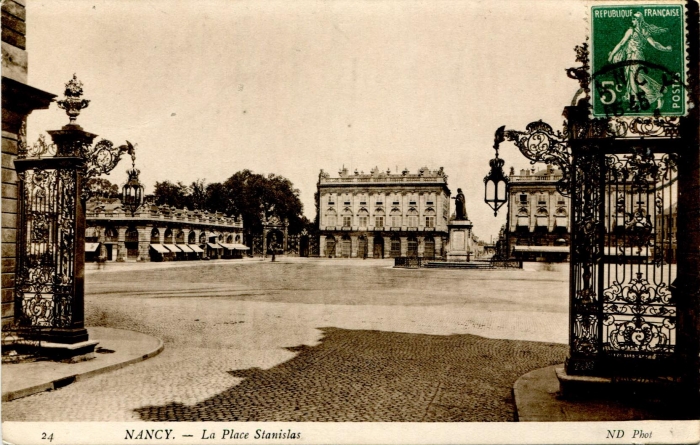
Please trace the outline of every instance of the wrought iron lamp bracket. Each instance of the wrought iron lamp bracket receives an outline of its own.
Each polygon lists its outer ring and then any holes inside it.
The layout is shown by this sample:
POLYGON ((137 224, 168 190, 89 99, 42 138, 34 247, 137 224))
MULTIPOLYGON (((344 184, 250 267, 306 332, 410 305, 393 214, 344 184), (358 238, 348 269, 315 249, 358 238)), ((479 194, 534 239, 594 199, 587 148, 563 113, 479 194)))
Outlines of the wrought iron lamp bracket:
POLYGON ((538 162, 557 165, 562 172, 562 179, 557 182, 557 190, 563 195, 570 196, 571 174, 572 170, 571 166, 572 160, 571 152, 566 135, 559 131, 555 132, 550 125, 540 120, 526 125, 526 131, 507 130, 503 131, 503 138, 513 142, 524 156, 533 164, 538 162))

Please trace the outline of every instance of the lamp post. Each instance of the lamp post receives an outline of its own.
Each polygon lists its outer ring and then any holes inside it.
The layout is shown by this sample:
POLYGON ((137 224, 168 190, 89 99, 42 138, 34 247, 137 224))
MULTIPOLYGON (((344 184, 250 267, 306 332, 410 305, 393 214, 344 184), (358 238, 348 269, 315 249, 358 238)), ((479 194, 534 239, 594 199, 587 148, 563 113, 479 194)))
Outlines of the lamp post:
POLYGON ((85 203, 91 192, 87 184, 89 179, 109 172, 117 165, 123 153, 129 150, 129 146, 114 147, 110 141, 102 140, 93 146, 93 141, 97 135, 84 131, 75 121, 81 110, 89 105, 89 101, 82 98, 82 84, 75 76, 66 84, 65 99, 56 103, 65 110, 71 121, 59 130, 49 132, 54 144, 48 144, 42 139, 31 147, 21 144, 15 166, 18 177, 18 218, 16 278, 15 285, 15 318, 23 334, 36 340, 43 340, 73 346, 53 349, 54 354, 71 357, 90 354, 96 342, 89 342, 87 331, 84 326, 84 262, 85 240, 85 203))
POLYGON ((490 160, 489 164, 491 168, 488 175, 484 178, 485 190, 485 201, 494 211, 494 216, 497 216, 498 209, 504 205, 508 201, 507 190, 508 179, 503 171, 504 160, 499 158, 498 152, 500 143, 504 141, 504 135, 505 125, 496 130, 494 145, 495 155, 494 159, 490 160))

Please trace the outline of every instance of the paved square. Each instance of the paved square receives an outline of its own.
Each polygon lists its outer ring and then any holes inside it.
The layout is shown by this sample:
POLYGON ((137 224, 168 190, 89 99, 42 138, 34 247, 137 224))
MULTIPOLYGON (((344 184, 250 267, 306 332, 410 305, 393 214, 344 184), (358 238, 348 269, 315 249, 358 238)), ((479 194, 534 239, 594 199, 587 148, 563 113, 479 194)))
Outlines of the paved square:
POLYGON ((161 420, 367 421, 514 421, 511 387, 517 378, 531 370, 564 361, 568 328, 567 265, 557 265, 551 270, 394 270, 390 260, 326 260, 289 258, 275 263, 254 260, 187 263, 109 264, 105 270, 89 270, 86 277, 86 311, 88 325, 135 330, 162 338, 166 348, 158 357, 48 393, 39 394, 3 404, 3 420, 86 421, 161 420))

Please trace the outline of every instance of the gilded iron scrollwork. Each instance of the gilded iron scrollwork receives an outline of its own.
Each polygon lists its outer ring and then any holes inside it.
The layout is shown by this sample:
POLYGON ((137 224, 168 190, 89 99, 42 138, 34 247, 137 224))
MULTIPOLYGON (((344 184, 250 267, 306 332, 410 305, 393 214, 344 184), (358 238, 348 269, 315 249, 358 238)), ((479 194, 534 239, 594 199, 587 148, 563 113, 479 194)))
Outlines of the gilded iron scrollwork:
POLYGON ((524 156, 530 159, 531 163, 542 162, 551 164, 555 164, 562 170, 563 178, 557 182, 557 189, 562 195, 569 196, 570 191, 571 159, 571 152, 565 136, 561 131, 555 132, 550 125, 541 121, 538 121, 527 124, 525 132, 513 130, 507 130, 504 135, 506 139, 514 142, 524 156))

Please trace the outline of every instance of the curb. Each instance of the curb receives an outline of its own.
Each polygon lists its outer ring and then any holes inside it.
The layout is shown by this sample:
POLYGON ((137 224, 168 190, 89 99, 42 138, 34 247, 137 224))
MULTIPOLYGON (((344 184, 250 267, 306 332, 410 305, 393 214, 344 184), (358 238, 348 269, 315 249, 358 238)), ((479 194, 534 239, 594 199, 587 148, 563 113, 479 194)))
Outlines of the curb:
POLYGON ((116 370, 148 359, 154 357, 162 352, 164 348, 164 344, 162 339, 158 339, 158 347, 154 350, 141 356, 119 363, 117 363, 93 370, 56 379, 50 382, 32 386, 13 391, 9 391, 2 394, 2 402, 6 402, 25 397, 42 392, 55 390, 69 385, 77 381, 81 381, 98 375, 116 370))

